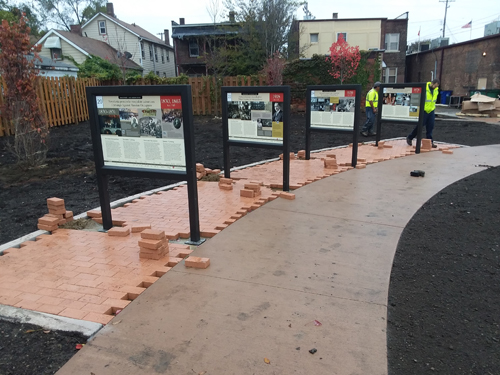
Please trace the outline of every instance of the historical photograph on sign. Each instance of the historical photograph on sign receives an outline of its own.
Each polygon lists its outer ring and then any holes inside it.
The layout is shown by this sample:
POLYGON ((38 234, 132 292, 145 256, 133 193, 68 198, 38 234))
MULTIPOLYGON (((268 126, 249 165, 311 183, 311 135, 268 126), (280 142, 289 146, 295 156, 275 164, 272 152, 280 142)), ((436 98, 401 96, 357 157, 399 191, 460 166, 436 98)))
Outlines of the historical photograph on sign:
POLYGON ((382 119, 397 119, 413 121, 418 121, 420 101, 421 89, 419 88, 405 87, 407 88, 384 88, 382 99, 382 119))
POLYGON ((311 92, 311 114, 310 123, 312 128, 338 129, 343 130, 350 130, 354 129, 355 104, 355 90, 343 90, 327 91, 315 90, 311 92))
POLYGON ((115 109, 109 109, 99 108, 98 111, 99 119, 100 133, 103 134, 122 136, 123 133, 119 111, 115 109))
POLYGON ((185 170, 185 158, 183 132, 183 121, 181 100, 180 96, 111 97, 99 97, 98 108, 98 115, 101 133, 104 161, 104 165, 169 170, 185 170))
POLYGON ((253 141, 279 144, 283 142, 283 93, 228 93, 227 102, 227 114, 229 139, 236 140, 253 141))

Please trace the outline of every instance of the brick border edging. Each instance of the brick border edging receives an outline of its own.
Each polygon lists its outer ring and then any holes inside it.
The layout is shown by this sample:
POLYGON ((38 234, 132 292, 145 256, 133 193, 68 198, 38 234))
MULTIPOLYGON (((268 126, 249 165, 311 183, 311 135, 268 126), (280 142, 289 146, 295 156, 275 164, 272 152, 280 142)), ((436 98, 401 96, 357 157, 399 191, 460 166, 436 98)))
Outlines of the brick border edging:
MULTIPOLYGON (((176 187, 187 184, 184 180, 180 182, 143 192, 114 201, 110 204, 112 209, 122 206, 127 203, 142 196, 155 194, 157 192, 170 190, 176 187)), ((16 248, 20 247, 20 244, 27 241, 34 241, 39 236, 43 234, 49 234, 51 233, 43 230, 39 230, 18 238, 0 246, 0 257, 4 251, 10 248, 16 248)), ((246 165, 231 168, 231 171, 237 171, 272 162, 280 160, 280 158, 278 157, 248 164, 246 165)), ((349 147, 346 144, 341 146, 338 146, 320 149, 311 151, 311 153, 316 153, 349 147)), ((74 220, 87 217, 88 210, 78 215, 74 216, 74 220)), ((385 139, 383 141, 392 141, 405 139, 405 137, 395 137, 397 138, 385 139)), ((362 142, 366 144, 374 143, 374 141, 362 142)), ((455 144, 460 147, 471 147, 469 146, 455 144)), ((434 142, 437 144, 446 144, 446 142, 434 142)), ((99 206, 91 210, 100 210, 100 206, 99 206)), ((221 171, 221 176, 225 171, 221 171)))

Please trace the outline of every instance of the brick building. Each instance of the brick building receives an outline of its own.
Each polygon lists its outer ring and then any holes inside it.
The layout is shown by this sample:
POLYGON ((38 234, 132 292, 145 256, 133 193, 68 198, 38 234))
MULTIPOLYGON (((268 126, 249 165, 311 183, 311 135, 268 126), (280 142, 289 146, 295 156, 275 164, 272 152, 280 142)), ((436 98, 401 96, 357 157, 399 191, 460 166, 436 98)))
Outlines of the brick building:
POLYGON ((229 22, 198 24, 185 24, 185 18, 180 18, 179 23, 172 21, 172 37, 177 65, 177 74, 186 74, 190 76, 196 76, 207 75, 210 73, 206 63, 206 58, 217 46, 218 41, 227 37, 226 40, 231 39, 233 43, 235 39, 230 37, 239 33, 239 24, 234 21, 234 13, 230 12, 229 22))
POLYGON ((322 19, 295 21, 291 29, 296 33, 291 38, 296 57, 310 58, 314 55, 328 55, 331 44, 337 41, 340 34, 350 46, 358 46, 360 50, 369 51, 377 51, 381 53, 382 63, 382 81, 388 83, 403 83, 405 79, 405 63, 408 19, 406 13, 396 19, 376 18, 343 19, 338 17, 338 13, 333 13, 332 19, 322 19))
POLYGON ((406 58, 406 82, 416 82, 429 81, 436 76, 441 82, 440 89, 449 91, 453 91, 453 95, 465 96, 469 94, 469 90, 491 90, 500 89, 500 34, 496 34, 477 39, 417 53, 409 54, 406 58))

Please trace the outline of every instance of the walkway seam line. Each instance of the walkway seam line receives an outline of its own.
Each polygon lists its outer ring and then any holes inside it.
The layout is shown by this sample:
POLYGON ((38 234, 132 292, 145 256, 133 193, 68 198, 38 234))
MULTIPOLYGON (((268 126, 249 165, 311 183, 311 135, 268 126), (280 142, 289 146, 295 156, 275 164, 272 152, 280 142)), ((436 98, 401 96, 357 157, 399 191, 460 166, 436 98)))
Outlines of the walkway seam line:
POLYGON ((239 283, 250 284, 262 286, 279 289, 302 293, 332 298, 355 302, 363 303, 385 307, 387 307, 387 304, 376 303, 374 302, 364 301, 342 297, 329 295, 313 292, 308 292, 295 289, 288 288, 266 284, 248 281, 221 277, 217 276, 207 275, 202 275, 196 274, 189 272, 177 271, 174 266, 169 272, 173 271, 179 273, 187 275, 193 275, 214 278, 222 280, 238 282, 239 283))

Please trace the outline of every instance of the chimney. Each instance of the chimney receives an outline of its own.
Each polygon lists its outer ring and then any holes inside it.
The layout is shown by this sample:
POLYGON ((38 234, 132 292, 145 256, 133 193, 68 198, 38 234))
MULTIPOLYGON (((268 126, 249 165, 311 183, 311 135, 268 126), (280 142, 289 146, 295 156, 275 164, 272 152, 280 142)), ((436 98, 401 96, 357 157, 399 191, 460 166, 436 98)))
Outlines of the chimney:
POLYGON ((185 18, 180 18, 179 20, 179 24, 182 25, 186 24, 185 23, 185 18))
POLYGON ((81 25, 77 24, 75 25, 70 25, 70 29, 71 33, 78 34, 76 35, 82 36, 81 25))
POLYGON ((332 19, 338 19, 338 13, 333 13, 332 15, 332 19))
POLYGON ((229 14, 229 22, 230 22, 234 23, 235 21, 235 13, 234 11, 230 11, 229 14))
POLYGON ((115 17, 113 3, 106 3, 106 11, 107 15, 112 16, 110 17, 115 17))
POLYGON ((168 29, 164 29, 165 44, 169 46, 170 46, 170 40, 169 31, 168 29))

